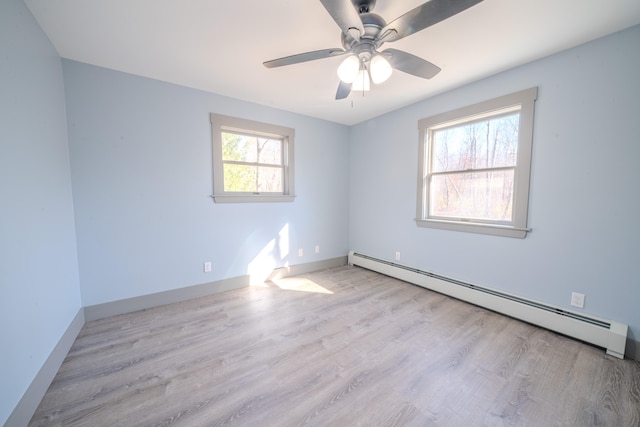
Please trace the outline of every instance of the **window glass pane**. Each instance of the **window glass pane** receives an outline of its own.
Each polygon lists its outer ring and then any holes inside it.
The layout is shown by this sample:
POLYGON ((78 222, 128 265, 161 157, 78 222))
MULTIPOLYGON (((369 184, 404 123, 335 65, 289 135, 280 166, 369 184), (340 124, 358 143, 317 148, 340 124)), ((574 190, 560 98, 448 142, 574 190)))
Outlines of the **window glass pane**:
POLYGON ((432 131, 432 172, 453 171, 510 166, 515 166, 517 158, 519 119, 519 111, 508 115, 490 118, 483 120, 432 131))
POLYGON ((256 192, 256 177, 257 171, 255 167, 248 165, 224 164, 224 191, 233 192, 256 192))
POLYGON ((216 203, 291 202, 295 200, 294 151, 295 130, 291 128, 234 117, 211 113, 213 152, 213 180, 214 192, 213 197, 216 203))
POLYGON ((257 138, 249 136, 240 135, 231 133, 222 132, 222 150, 223 160, 226 161, 257 162, 257 138))
POLYGON ((274 192, 283 193, 283 169, 276 167, 258 167, 257 170, 258 192, 274 192))
POLYGON ((267 164, 282 165, 282 140, 266 139, 260 138, 257 143, 258 155, 258 163, 267 164))
POLYGON ((503 221, 511 221, 512 216, 514 175, 514 169, 495 171, 463 173, 455 173, 432 176, 430 190, 430 208, 429 217, 449 217, 467 219, 503 221))

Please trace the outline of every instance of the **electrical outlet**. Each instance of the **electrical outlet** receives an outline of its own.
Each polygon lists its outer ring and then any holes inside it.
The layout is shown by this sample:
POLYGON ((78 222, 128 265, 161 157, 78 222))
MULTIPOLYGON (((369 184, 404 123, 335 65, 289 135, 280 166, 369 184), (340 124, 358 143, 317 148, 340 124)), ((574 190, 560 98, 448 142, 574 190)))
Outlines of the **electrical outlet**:
POLYGON ((320 253, 320 247, 321 246, 317 245, 315 247, 315 252, 316 254, 320 253))
POLYGON ((303 249, 301 248, 299 249, 298 250, 298 255, 299 257, 303 257, 304 253, 303 249))
POLYGON ((400 252, 395 252, 395 260, 398 261, 400 260, 400 252))
POLYGON ((211 262, 205 262, 204 265, 204 272, 211 272, 211 262))
POLYGON ((571 297, 571 305, 580 308, 584 308, 585 299, 585 295, 580 293, 572 292, 571 297))

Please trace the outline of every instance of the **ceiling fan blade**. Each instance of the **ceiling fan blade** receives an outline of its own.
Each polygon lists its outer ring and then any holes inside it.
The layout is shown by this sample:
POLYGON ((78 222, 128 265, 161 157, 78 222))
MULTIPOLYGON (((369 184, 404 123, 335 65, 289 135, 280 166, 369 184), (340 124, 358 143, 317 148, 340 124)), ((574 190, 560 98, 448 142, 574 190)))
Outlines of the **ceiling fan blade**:
POLYGON ((484 0, 431 0, 406 13, 393 21, 387 25, 381 30, 379 39, 386 42, 395 41, 417 32, 457 14, 479 3, 484 0))
POLYGON ((344 33, 357 41, 359 41, 361 35, 365 33, 364 26, 358 12, 355 8, 351 0, 319 0, 344 33))
POLYGON ((347 52, 345 50, 336 48, 337 49, 327 49, 303 53, 289 56, 267 61, 262 64, 267 68, 271 68, 289 65, 326 58, 341 55, 347 52))
POLYGON ((351 91, 352 84, 340 81, 336 94, 336 100, 344 99, 344 98, 348 97, 351 91))
POLYGON ((439 67, 421 58, 403 51, 395 49, 386 49, 380 53, 388 60, 392 67, 400 71, 422 78, 429 79, 433 77, 441 71, 439 67))

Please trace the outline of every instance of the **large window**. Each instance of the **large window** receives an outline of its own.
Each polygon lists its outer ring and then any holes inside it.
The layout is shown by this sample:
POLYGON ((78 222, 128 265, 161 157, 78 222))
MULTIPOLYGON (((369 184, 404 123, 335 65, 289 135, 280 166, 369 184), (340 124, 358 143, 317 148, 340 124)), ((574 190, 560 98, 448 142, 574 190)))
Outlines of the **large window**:
POLYGON ((537 87, 424 119, 419 121, 419 177, 417 222, 419 226, 522 238, 526 236, 529 189, 534 103, 537 96, 537 87))
POLYGON ((294 129, 211 113, 213 136, 214 184, 214 201, 219 202, 269 202, 292 201, 294 196, 293 152, 294 140, 294 129))

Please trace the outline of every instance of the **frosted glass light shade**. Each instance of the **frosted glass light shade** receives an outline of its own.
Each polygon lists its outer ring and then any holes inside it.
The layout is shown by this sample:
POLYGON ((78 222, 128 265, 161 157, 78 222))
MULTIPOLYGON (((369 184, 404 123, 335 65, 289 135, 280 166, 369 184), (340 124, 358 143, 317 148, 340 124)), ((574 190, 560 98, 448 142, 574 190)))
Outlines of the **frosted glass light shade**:
POLYGON ((375 55, 371 60, 370 68, 371 78, 374 83, 377 84, 381 83, 387 80, 391 75, 393 70, 388 60, 381 55, 375 55))
POLYGON ((357 78, 353 81, 352 88, 353 91, 370 91, 370 83, 369 74, 366 69, 361 69, 358 73, 357 78))
POLYGON ((337 70, 337 73, 340 80, 346 83, 353 83, 357 76, 360 67, 360 63, 359 58, 355 55, 349 55, 340 65, 337 70))

